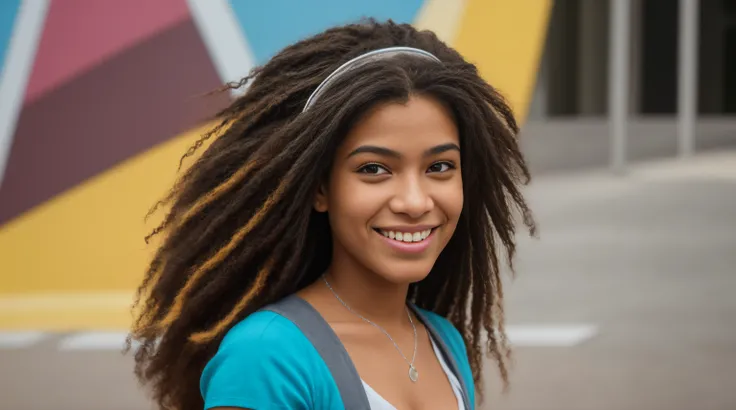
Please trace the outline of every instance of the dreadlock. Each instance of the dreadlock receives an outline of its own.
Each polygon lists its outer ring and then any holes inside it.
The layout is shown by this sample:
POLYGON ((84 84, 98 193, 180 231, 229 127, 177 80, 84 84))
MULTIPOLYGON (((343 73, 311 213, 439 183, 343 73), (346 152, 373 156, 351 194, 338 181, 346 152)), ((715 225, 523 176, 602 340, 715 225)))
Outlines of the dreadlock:
POLYGON ((202 409, 198 386, 201 373, 227 331, 235 324, 258 309, 310 285, 330 264, 331 236, 326 216, 312 210, 314 194, 329 172, 332 159, 341 139, 360 115, 380 101, 406 101, 411 94, 433 95, 452 109, 461 137, 465 201, 456 232, 424 281, 411 285, 409 298, 420 307, 448 318, 462 332, 476 385, 481 386, 481 364, 486 353, 493 355, 506 384, 509 352, 504 333, 503 293, 497 248, 504 247, 510 266, 515 252, 515 216, 520 212, 527 227, 534 232, 534 222, 519 188, 530 179, 517 139, 518 127, 511 110, 500 95, 480 77, 475 67, 428 31, 418 31, 409 25, 369 20, 332 29, 289 46, 237 84, 228 84, 224 89, 248 86, 247 91, 217 115, 218 124, 191 147, 182 160, 209 142, 208 146, 182 175, 167 196, 153 208, 163 205, 169 208, 162 222, 146 239, 158 234, 163 237, 139 288, 134 308, 136 317, 127 345, 137 342, 135 372, 141 382, 150 386, 155 400, 161 409, 202 409), (425 64, 397 56, 390 62, 374 62, 337 81, 308 112, 301 112, 310 93, 340 64, 367 51, 392 46, 408 46, 423 49, 436 55, 443 64, 425 64))

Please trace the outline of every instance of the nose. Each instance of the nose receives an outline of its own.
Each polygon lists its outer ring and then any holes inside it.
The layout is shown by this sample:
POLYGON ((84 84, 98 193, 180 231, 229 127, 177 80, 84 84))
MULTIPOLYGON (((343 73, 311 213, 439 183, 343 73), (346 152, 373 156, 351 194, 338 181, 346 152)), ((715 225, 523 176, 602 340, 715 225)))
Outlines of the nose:
POLYGON ((434 203, 428 189, 420 178, 408 177, 396 186, 396 191, 389 204, 391 212, 405 214, 412 218, 419 218, 434 208, 434 203))

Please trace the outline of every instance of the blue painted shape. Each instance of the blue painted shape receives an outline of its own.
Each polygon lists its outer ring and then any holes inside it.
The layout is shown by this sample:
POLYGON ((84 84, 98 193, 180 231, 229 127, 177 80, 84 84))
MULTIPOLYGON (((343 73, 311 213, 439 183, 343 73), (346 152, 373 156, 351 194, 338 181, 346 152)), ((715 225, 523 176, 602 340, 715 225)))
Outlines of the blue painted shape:
POLYGON ((390 19, 398 23, 412 23, 420 10, 423 0, 311 0, 307 2, 300 0, 277 0, 259 1, 231 0, 231 5, 235 16, 255 57, 257 64, 262 64, 283 48, 297 41, 333 26, 354 22, 363 18, 372 17, 379 21, 390 19))
POLYGON ((17 16, 21 0, 1 0, 0 3, 0 74, 5 62, 5 58, 14 28, 16 16, 17 16))

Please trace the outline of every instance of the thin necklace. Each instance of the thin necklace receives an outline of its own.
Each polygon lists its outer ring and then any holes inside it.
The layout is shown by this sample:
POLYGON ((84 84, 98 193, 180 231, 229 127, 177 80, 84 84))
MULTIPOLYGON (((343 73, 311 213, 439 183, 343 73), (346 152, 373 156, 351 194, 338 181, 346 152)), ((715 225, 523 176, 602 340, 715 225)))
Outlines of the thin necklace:
POLYGON ((326 285, 336 298, 344 307, 367 323, 375 327, 384 333, 393 344, 406 363, 409 365, 408 375, 412 382, 417 382, 419 376, 418 372, 414 366, 417 350, 417 331, 410 313, 407 307, 405 305, 405 309, 413 330, 414 340, 414 347, 412 359, 411 361, 408 360, 390 334, 382 327, 361 315, 344 302, 332 287, 323 274, 322 279, 326 285))

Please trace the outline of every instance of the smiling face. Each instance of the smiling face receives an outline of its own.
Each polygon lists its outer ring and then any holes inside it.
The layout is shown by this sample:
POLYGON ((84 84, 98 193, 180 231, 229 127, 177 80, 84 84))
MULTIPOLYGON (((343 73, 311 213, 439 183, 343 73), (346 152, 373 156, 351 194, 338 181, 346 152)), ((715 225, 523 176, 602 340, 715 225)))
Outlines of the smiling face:
POLYGON ((453 235, 463 207, 463 193, 458 130, 448 110, 437 100, 424 96, 412 96, 405 104, 393 103, 380 104, 365 114, 350 131, 338 149, 328 181, 316 197, 315 208, 319 211, 328 212, 333 238, 333 268, 377 275, 390 282, 404 284, 420 281, 428 275, 438 257, 453 235))

